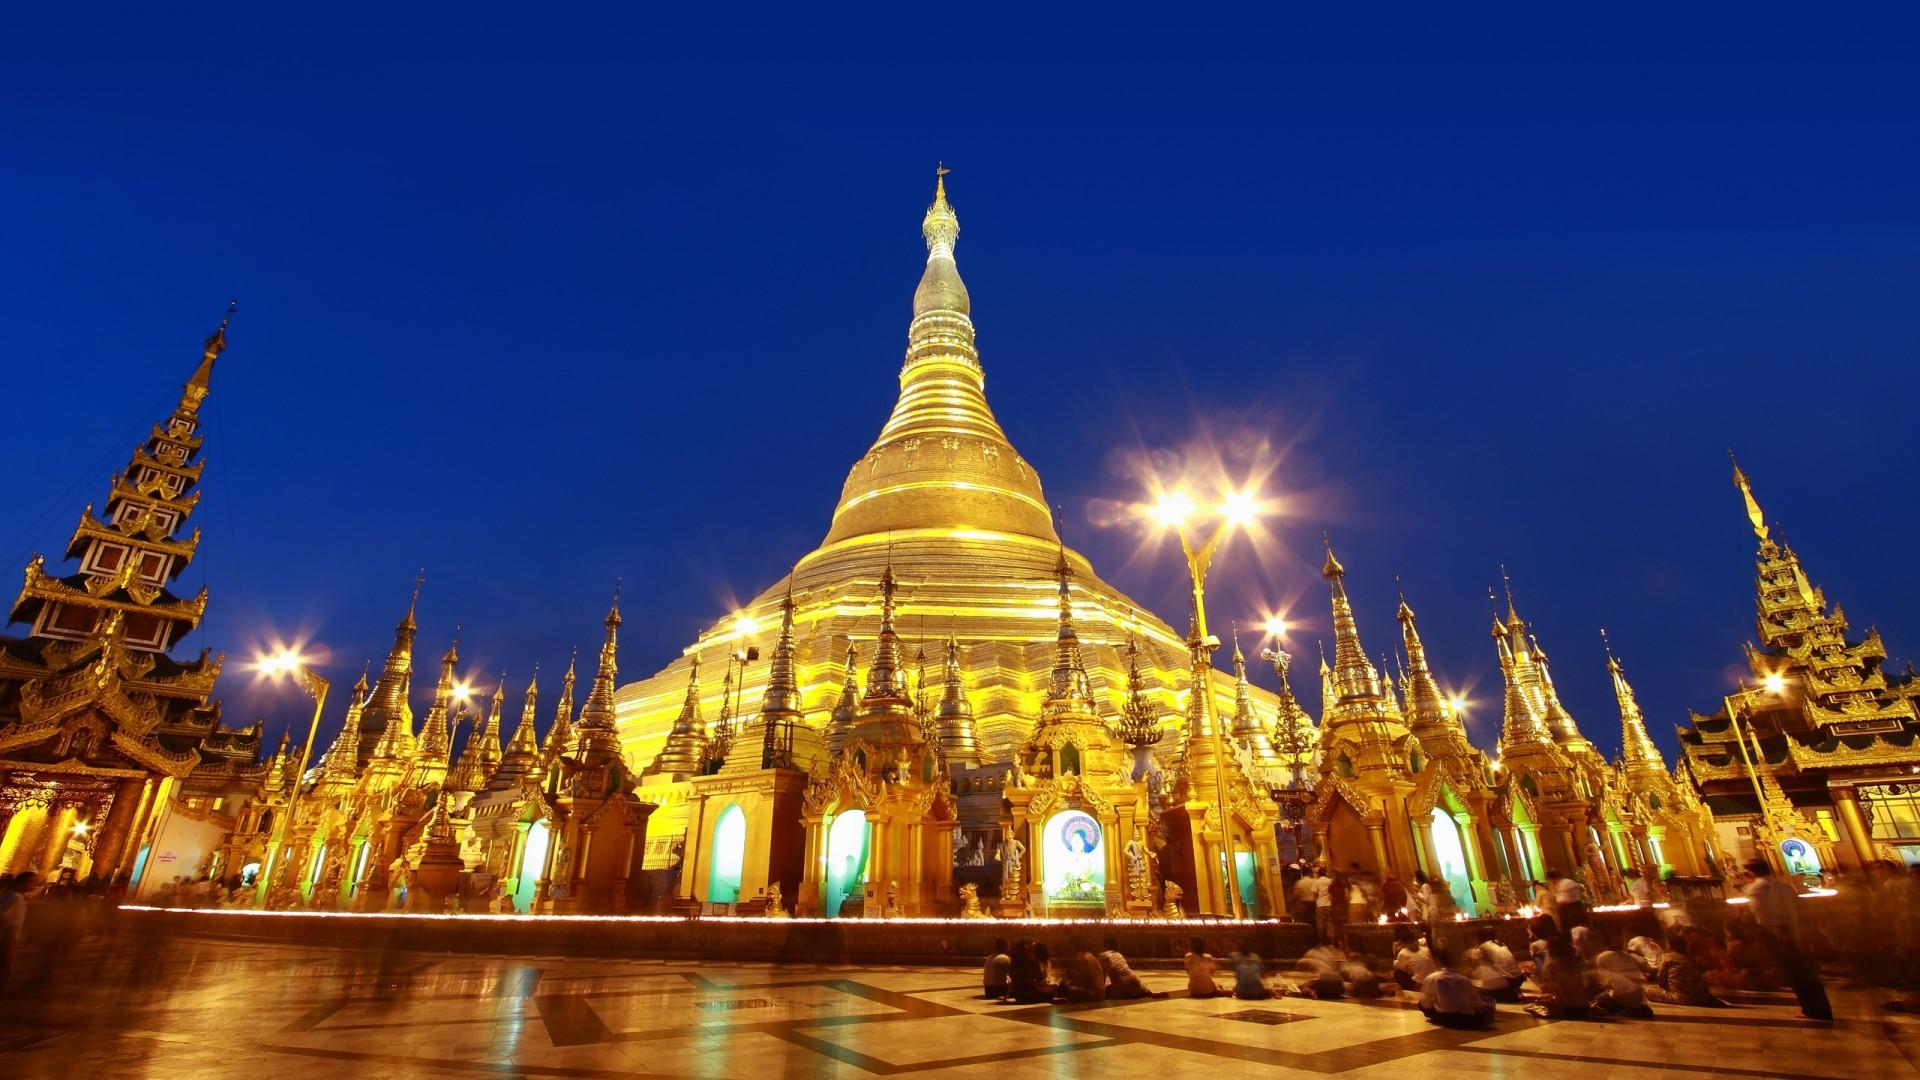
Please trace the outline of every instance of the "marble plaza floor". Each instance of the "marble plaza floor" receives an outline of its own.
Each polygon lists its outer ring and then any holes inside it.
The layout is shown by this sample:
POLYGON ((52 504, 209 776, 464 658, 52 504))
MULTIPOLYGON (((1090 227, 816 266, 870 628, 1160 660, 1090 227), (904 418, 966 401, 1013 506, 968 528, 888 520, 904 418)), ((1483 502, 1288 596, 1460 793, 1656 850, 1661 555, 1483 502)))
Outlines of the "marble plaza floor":
POLYGON ((451 1077, 676 1077, 729 1078, 915 1076, 1154 1078, 1265 1076, 1594 1077, 1686 1076, 1879 1078, 1915 1075, 1920 1056, 1920 1020, 1880 1012, 1881 993, 1832 987, 1838 1021, 1829 1027, 1798 1021, 1790 998, 1752 997, 1725 1011, 1663 1007, 1652 1021, 1544 1023, 1504 1005, 1495 1029, 1478 1033, 1438 1029, 1407 1005, 1281 999, 1265 1002, 1187 999, 1178 972, 1143 972, 1150 987, 1176 992, 1170 999, 1069 1007, 998 1005, 979 1000, 975 971, 949 968, 811 968, 545 957, 385 953, 191 938, 96 939, 51 957, 36 949, 22 960, 0 1006, 0 1074, 33 1077, 302 1078, 451 1077))

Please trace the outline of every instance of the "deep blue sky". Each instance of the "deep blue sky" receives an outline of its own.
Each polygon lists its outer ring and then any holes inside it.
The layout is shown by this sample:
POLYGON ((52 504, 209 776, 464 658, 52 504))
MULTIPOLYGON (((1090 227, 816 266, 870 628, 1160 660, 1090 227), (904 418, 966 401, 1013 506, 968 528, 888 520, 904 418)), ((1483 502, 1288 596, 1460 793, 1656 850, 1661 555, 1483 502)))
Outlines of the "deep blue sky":
MULTIPOLYGON (((1134 558, 1135 536, 1092 524, 1100 501, 1129 495, 1124 455, 1187 446, 1203 431, 1285 448, 1276 547, 1230 549, 1211 595, 1216 620, 1290 605, 1302 655, 1327 631, 1318 534, 1333 533, 1371 652, 1393 644, 1394 575, 1401 575, 1445 678, 1476 687, 1473 729, 1488 745, 1499 723, 1485 590, 1506 563, 1579 721, 1611 753, 1619 735, 1596 628, 1608 626, 1663 744, 1687 706, 1713 707, 1751 638, 1752 546, 1723 454, 1731 443, 1821 584, 1900 658, 1920 650, 1913 445, 1918 227, 1914 26, 1851 13, 1846 24, 1738 19, 1455 23, 1460 14, 1368 12, 1351 26, 1297 20, 1126 25, 1123 15, 950 8, 839 21, 735 12, 726 26, 665 25, 638 10, 505 27, 465 7, 281 23, 257 10, 99 14, 89 26, 0 26, 0 275, 11 455, 0 565, 54 549, 147 424, 164 414, 229 295, 242 301, 210 405, 203 553, 185 580, 214 590, 201 644, 240 655, 271 634, 304 632, 331 647, 338 684, 384 652, 416 566, 427 565, 420 655, 429 670, 457 621, 475 673, 507 669, 513 702, 536 660, 552 684, 571 644, 593 647, 614 577, 626 577, 624 677, 650 674, 709 620, 776 577, 823 534, 841 481, 892 404, 934 160, 948 161, 991 400, 1010 435, 1068 511, 1068 537, 1117 583, 1172 618, 1182 607, 1174 557, 1134 558)), ((234 664, 222 686, 232 722, 297 714, 291 695, 251 692, 234 664)))

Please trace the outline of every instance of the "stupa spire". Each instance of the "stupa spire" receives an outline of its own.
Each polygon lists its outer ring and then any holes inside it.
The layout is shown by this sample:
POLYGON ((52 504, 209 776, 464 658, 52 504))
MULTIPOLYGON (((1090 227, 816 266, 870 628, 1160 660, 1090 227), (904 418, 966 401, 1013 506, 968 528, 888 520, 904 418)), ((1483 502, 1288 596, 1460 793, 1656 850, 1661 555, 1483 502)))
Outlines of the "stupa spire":
POLYGON ((705 757, 707 745, 707 731, 701 709, 699 679, 700 657, 696 654, 692 656, 682 708, 673 723, 664 745, 647 769, 647 773, 690 774, 698 772, 705 757))
POLYGON ((1046 706, 1049 711, 1089 712, 1092 708, 1091 690, 1073 618, 1071 581, 1072 571, 1062 546, 1059 550, 1055 568, 1059 609, 1056 639, 1056 656, 1046 706))
POLYGON ((1231 730, 1232 740, 1246 749, 1256 766, 1270 766, 1278 762, 1278 757, 1271 733, 1254 708, 1247 671, 1246 659, 1238 642, 1237 622, 1232 629, 1233 660, 1235 676, 1235 709, 1231 730))
POLYGON ((460 790, 476 792, 484 788, 504 755, 499 734, 503 724, 506 676, 503 671, 481 722, 470 731, 455 769, 456 787, 460 790))
POLYGON ((789 754, 794 727, 802 721, 802 699, 795 670, 794 616, 795 605, 790 577, 781 608, 781 629, 770 665, 769 679, 760 710, 762 729, 761 768, 769 769, 781 764, 789 754))
POLYGON ((576 683, 577 648, 570 656, 568 667, 563 676, 562 687, 556 705, 555 717, 542 752, 543 760, 554 761, 571 748, 573 727, 574 691, 576 683))
POLYGON ((458 661, 458 648, 461 628, 457 625, 454 637, 441 662, 441 669, 428 715, 423 723, 418 742, 417 767, 429 783, 443 776, 451 758, 452 738, 450 707, 454 695, 455 671, 458 661))
POLYGON ((948 762, 966 766, 978 766, 983 759, 972 708, 966 694, 962 676, 961 653, 957 638, 950 634, 947 641, 942 697, 936 715, 939 741, 948 762))
POLYGON ((898 636, 894 626, 896 582, 890 562, 884 570, 880 583, 881 601, 880 625, 873 659, 869 669, 864 700, 872 702, 885 699, 904 698, 906 689, 899 682, 902 663, 898 636))
POLYGON ((858 683, 857 652, 855 644, 849 640, 844 666, 842 695, 832 711, 823 737, 830 755, 838 755, 850 737, 856 724, 861 690, 858 683))
POLYGON ((575 737, 575 755, 584 759, 594 754, 619 756, 619 745, 614 726, 614 693, 617 676, 617 634, 622 621, 619 608, 620 589, 617 584, 613 600, 604 622, 605 631, 593 683, 586 701, 581 709, 575 737))
POLYGON ((326 754, 321 773, 323 783, 342 789, 351 787, 359 765, 359 729, 362 715, 369 693, 366 666, 363 671, 351 690, 348 709, 342 728, 326 754))
POLYGON ((937 170, 936 189, 921 223, 928 256, 915 293, 897 404, 873 446, 848 474, 824 547, 860 536, 876 543, 902 528, 964 528, 1021 535, 1054 543, 1059 540, 1038 477, 1012 447, 987 402, 967 290, 954 259, 960 224, 944 184, 946 168, 937 170))
POLYGON ((539 749, 536 732, 538 691, 537 685, 538 669, 536 665, 524 695, 520 718, 512 737, 486 782, 487 790, 504 790, 517 784, 539 761, 539 749))
POLYGON ((1145 748, 1157 744, 1163 737, 1158 716, 1145 694, 1145 680, 1139 665, 1139 652, 1134 635, 1130 632, 1127 647, 1128 671, 1128 697, 1123 709, 1120 725, 1120 738, 1126 743, 1137 748, 1145 748))
POLYGON ((1406 716, 1416 736, 1426 740, 1437 734, 1460 728, 1460 720, 1454 716, 1431 671, 1414 612, 1402 595, 1397 611, 1397 618, 1402 627, 1403 645, 1406 656, 1406 716))
POLYGON ((1748 477, 1738 463, 1730 448, 1727 453, 1732 467, 1733 479, 1742 496, 1750 523, 1757 538, 1763 545, 1769 542, 1770 536, 1769 529, 1765 522, 1764 514, 1754 494, 1748 477))
POLYGON ((1651 738, 1635 694, 1625 676, 1623 667, 1612 652, 1605 629, 1601 632, 1607 655, 1607 666, 1612 679, 1622 725, 1622 760, 1629 774, 1637 772, 1657 772, 1663 777, 1667 775, 1664 758, 1651 738))
POLYGON ((1335 650, 1332 671, 1332 685, 1338 698, 1380 695, 1380 681, 1376 670, 1368 660, 1358 634, 1357 625, 1344 583, 1345 569, 1333 552, 1329 539, 1325 539, 1326 555, 1322 574, 1330 582, 1332 617, 1335 634, 1335 650))

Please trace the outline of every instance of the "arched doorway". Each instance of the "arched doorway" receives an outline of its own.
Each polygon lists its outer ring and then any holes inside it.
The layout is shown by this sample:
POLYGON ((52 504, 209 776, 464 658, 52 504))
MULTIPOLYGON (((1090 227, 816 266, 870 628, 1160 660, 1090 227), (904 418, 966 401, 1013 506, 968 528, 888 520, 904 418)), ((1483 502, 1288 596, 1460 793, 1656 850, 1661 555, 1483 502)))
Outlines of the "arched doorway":
POLYGON ((521 912, 528 912, 537 894, 538 882, 545 868, 550 842, 549 826, 545 820, 539 820, 529 826, 524 842, 523 853, 518 869, 516 887, 512 896, 515 910, 521 912))
POLYGON ((827 869, 823 912, 827 918, 839 918, 844 904, 849 898, 863 893, 868 851, 869 830, 865 814, 859 810, 849 810, 835 816, 827 830, 827 869))
POLYGON ((1436 805, 1432 810, 1430 828, 1436 869, 1452 897, 1456 910, 1472 913, 1475 909, 1471 884, 1471 876, 1458 823, 1444 806, 1436 805))
POLYGON ((1066 810, 1051 816, 1044 829, 1044 886, 1048 903, 1105 905, 1105 852, 1102 847, 1103 832, 1099 823, 1089 815, 1077 810, 1066 810))
POLYGON ((707 900, 713 903, 732 903, 738 901, 743 870, 746 840, 746 822, 744 812, 737 804, 724 810, 716 825, 711 854, 711 870, 707 900))

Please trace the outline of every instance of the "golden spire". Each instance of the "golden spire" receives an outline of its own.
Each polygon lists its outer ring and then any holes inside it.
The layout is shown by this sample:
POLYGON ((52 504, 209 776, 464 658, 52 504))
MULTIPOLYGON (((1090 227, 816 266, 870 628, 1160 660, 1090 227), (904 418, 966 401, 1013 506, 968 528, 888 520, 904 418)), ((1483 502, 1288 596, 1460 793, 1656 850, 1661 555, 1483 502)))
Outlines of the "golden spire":
POLYGON ((451 756, 451 728, 449 716, 458 659, 458 649, 461 627, 457 625, 453 641, 441 660, 441 672, 434 692, 433 701, 420 733, 419 750, 421 758, 428 763, 446 764, 451 756))
POLYGON ((1524 636, 1517 646, 1497 622, 1494 637, 1505 684, 1505 696, 1501 752, 1507 754, 1511 745, 1526 745, 1555 746, 1552 738, 1529 698, 1523 685, 1522 661, 1526 659, 1524 636))
POLYGON ((343 789, 350 786, 358 769, 359 727, 368 695, 367 667, 363 666, 363 671, 353 687, 346 716, 341 730, 326 754, 322 770, 322 779, 343 789))
POLYGON ((1763 545, 1769 542, 1769 530, 1765 522, 1763 513, 1753 492, 1748 478, 1729 449, 1728 454, 1732 467, 1733 480, 1740 491, 1744 501, 1748 517, 1754 532, 1763 545))
POLYGON ((175 416, 191 423, 197 416, 198 410, 209 393, 212 370, 217 359, 226 349, 225 331, 237 307, 237 300, 232 302, 216 330, 204 343, 203 356, 197 368, 183 388, 181 400, 175 416))
POLYGON ((1058 552, 1055 574, 1058 583, 1059 607, 1055 662, 1046 703, 1047 710, 1052 712, 1071 711, 1082 714, 1093 710, 1090 686, 1073 620, 1071 583, 1072 573, 1062 546, 1058 552))
POLYGON ((1127 647, 1128 669, 1128 696, 1120 722, 1120 738, 1126 743, 1137 748, 1149 747, 1160 742, 1164 734, 1160 728, 1158 715, 1145 696, 1145 681, 1140 669, 1137 642, 1130 630, 1127 647))
POLYGON ((1231 731, 1232 739, 1247 750, 1256 765, 1271 765, 1278 761, 1278 756, 1269 731, 1256 713, 1252 702, 1245 657, 1238 642, 1237 621, 1232 627, 1233 659, 1235 678, 1235 709, 1231 731))
POLYGON ((1324 538, 1327 553, 1322 572, 1331 585, 1332 617, 1335 633, 1335 652, 1332 672, 1333 684, 1339 698, 1362 696, 1380 696, 1380 682, 1377 672, 1368 660, 1358 634, 1356 621, 1344 585, 1345 570, 1334 554, 1329 539, 1324 538))
POLYGON ((857 673, 857 652, 855 644, 849 639, 844 668, 844 679, 842 695, 832 712, 824 735, 824 740, 830 755, 838 755, 852 734, 856 723, 860 694, 857 673))
POLYGON ((937 713, 937 728, 941 747, 950 762, 967 766, 980 765, 983 757, 971 706, 966 695, 962 676, 960 645, 951 633, 947 642, 943 694, 937 713))
POLYGON ((1410 725, 1416 736, 1425 740, 1445 731, 1460 728, 1460 721, 1452 713, 1432 674, 1417 627, 1415 614, 1402 595, 1397 611, 1397 618, 1403 628, 1403 644, 1407 659, 1406 681, 1407 713, 1410 725))
POLYGON ((576 683, 577 647, 570 655, 569 664, 563 677, 562 688, 557 701, 554 721, 550 728, 542 754, 543 758, 548 761, 556 760, 569 749, 572 741, 574 702, 574 691, 576 683))
POLYGON ((536 664, 524 695, 522 712, 508 751, 517 754, 536 755, 538 750, 536 733, 538 686, 538 665, 536 664))
POLYGON ((881 597, 881 616, 874 657, 869 669, 864 700, 869 702, 904 697, 904 688, 897 683, 901 662, 898 637, 894 627, 896 582, 890 561, 884 570, 880 583, 881 597))
POLYGON ((953 258, 960 225, 945 192, 943 172, 922 224, 928 257, 915 296, 897 404, 871 449, 849 472, 824 546, 913 528, 962 528, 1010 533, 1055 543, 1059 539, 1038 477, 1012 447, 987 403, 967 291, 953 258))
POLYGON ((387 730, 396 729, 395 734, 410 743, 412 738, 412 713, 408 697, 413 666, 412 655, 417 629, 415 615, 424 575, 423 567, 417 575, 408 608, 395 628, 394 643, 383 665, 383 670, 364 712, 361 745, 367 748, 368 736, 378 736, 377 746, 387 743, 387 730))
POLYGON ((470 732, 454 771, 454 785, 458 790, 476 792, 484 788, 503 756, 499 733, 502 725, 505 695, 505 673, 503 672, 483 718, 470 732))
POLYGON ((1635 694, 1625 677, 1623 667, 1612 653, 1606 632, 1603 628, 1601 633, 1608 657, 1607 666, 1613 681, 1622 724, 1622 760, 1629 773, 1655 771, 1663 777, 1667 775, 1665 761, 1649 734, 1635 694))
POLYGON ((617 634, 622 621, 619 609, 620 588, 617 583, 613 600, 604 622, 605 631, 594 680, 586 701, 581 709, 575 737, 574 754, 584 760, 591 756, 619 755, 619 745, 614 726, 614 693, 617 676, 617 634))
POLYGON ((706 756, 708 739, 700 702, 699 671, 700 663, 698 654, 694 654, 691 659, 686 691, 682 708, 673 723, 664 745, 647 769, 647 773, 686 774, 698 773, 706 756))
POLYGON ((802 699, 794 667, 794 623, 795 605, 792 592, 792 580, 790 574, 782 604, 781 630, 770 665, 769 680, 760 710, 762 729, 761 769, 769 769, 781 764, 790 764, 782 750, 790 750, 793 727, 802 720, 802 699))

